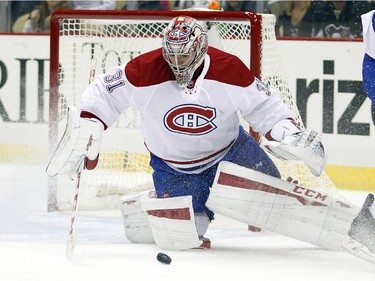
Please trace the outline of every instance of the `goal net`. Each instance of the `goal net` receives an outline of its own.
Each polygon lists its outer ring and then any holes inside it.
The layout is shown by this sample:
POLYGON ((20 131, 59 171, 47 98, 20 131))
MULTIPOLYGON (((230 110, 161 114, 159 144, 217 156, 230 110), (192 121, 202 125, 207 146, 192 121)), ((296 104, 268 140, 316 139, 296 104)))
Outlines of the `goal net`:
MULTIPOLYGON (((161 46, 162 34, 168 23, 174 17, 182 14, 191 16, 200 21, 208 32, 209 44, 239 57, 255 74, 268 84, 277 89, 293 112, 298 123, 303 128, 303 124, 297 109, 294 104, 294 95, 290 93, 280 61, 274 29, 275 25, 275 16, 266 14, 262 15, 248 12, 192 11, 88 11, 71 10, 59 11, 52 16, 51 23, 50 91, 49 154, 53 153, 64 131, 68 105, 74 104, 79 110, 81 95, 88 84, 93 62, 96 61, 95 70, 96 74, 107 72, 114 66, 124 64, 136 56, 161 46)), ((83 171, 80 189, 80 209, 94 210, 119 208, 119 198, 124 194, 153 188, 152 179, 152 170, 149 164, 149 155, 143 144, 143 138, 139 129, 140 117, 136 110, 129 108, 116 123, 105 131, 98 166, 94 171, 83 171)), ((48 180, 48 210, 71 210, 75 184, 68 175, 59 175, 48 180)), ((334 186, 326 174, 318 178, 314 177, 303 163, 296 161, 285 162, 274 159, 284 178, 291 176, 302 184, 314 188, 322 188, 334 191, 334 186)))

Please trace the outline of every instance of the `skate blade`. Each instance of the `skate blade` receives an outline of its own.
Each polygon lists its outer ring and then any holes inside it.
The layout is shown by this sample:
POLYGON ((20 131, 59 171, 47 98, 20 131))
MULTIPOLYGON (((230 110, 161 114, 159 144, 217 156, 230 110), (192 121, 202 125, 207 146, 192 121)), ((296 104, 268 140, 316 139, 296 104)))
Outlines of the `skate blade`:
POLYGON ((359 258, 369 262, 375 264, 375 253, 372 253, 367 247, 360 243, 350 237, 348 237, 343 243, 343 247, 345 251, 359 258))

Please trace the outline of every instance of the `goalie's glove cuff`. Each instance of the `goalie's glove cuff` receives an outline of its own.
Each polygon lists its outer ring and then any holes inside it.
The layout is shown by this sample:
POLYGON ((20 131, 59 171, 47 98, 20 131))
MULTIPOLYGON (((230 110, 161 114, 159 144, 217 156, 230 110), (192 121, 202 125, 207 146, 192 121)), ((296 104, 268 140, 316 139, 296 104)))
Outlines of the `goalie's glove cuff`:
POLYGON ((324 145, 321 140, 322 135, 310 129, 306 129, 306 130, 295 133, 291 135, 286 136, 281 142, 271 141, 264 141, 263 145, 269 152, 278 158, 284 160, 300 160, 304 161, 312 173, 316 176, 320 176, 323 172, 325 168, 327 162, 324 145))

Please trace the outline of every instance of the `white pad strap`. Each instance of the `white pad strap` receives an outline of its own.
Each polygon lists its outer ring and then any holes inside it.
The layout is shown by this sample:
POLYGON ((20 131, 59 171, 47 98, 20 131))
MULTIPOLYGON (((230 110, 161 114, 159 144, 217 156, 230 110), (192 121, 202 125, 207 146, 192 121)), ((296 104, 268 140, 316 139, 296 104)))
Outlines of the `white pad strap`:
POLYGON ((134 194, 126 195, 121 198, 121 209, 122 217, 124 225, 125 233, 129 241, 136 243, 154 243, 154 240, 151 228, 150 227, 147 213, 143 210, 142 206, 142 202, 153 196, 154 191, 145 191, 140 193, 134 194))
POLYGON ((339 250, 343 247, 342 243, 346 237, 352 221, 359 212, 359 208, 350 204, 334 198, 322 191, 301 186, 249 169, 227 162, 220 162, 214 184, 211 190, 206 206, 216 213, 226 216, 249 225, 255 225, 264 229, 271 231, 325 248, 339 250))
POLYGON ((155 242, 160 248, 170 250, 184 250, 198 247, 201 245, 201 241, 199 240, 196 228, 192 204, 192 196, 180 196, 182 197, 164 198, 150 198, 142 203, 143 208, 147 213, 155 242))
POLYGON ((79 118, 76 108, 72 105, 68 107, 67 121, 64 133, 47 167, 46 171, 49 176, 54 176, 58 174, 72 174, 77 171, 78 166, 82 158, 86 157, 90 160, 95 160, 98 156, 104 129, 104 125, 98 120, 94 118, 88 119, 79 118))
POLYGON ((300 160, 304 161, 312 173, 316 176, 320 176, 324 170, 327 162, 325 151, 323 144, 321 141, 322 135, 316 132, 309 129, 305 129, 307 130, 301 132, 286 136, 281 142, 264 140, 262 144, 267 150, 275 156, 282 160, 300 160))

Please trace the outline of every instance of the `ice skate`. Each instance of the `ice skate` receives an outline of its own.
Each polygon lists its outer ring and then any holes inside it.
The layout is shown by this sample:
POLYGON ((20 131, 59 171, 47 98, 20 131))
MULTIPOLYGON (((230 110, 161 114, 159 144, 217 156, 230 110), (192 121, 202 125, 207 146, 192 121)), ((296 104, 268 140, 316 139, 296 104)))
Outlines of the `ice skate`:
POLYGON ((211 247, 211 241, 210 239, 203 236, 200 236, 199 239, 202 243, 198 248, 199 249, 210 249, 211 247))
POLYGON ((349 238, 346 242, 344 246, 347 251, 356 256, 371 262, 375 264, 375 219, 371 213, 370 208, 374 201, 374 194, 369 194, 366 199, 361 210, 358 215, 353 221, 349 230, 349 238))
POLYGON ((370 207, 374 201, 374 195, 370 193, 367 197, 361 210, 357 217, 353 221, 353 222, 349 231, 349 236, 358 242, 362 244, 368 248, 371 252, 375 254, 375 219, 370 211, 370 207))

